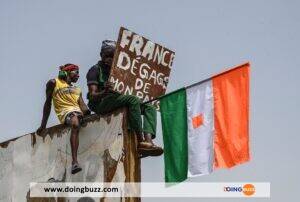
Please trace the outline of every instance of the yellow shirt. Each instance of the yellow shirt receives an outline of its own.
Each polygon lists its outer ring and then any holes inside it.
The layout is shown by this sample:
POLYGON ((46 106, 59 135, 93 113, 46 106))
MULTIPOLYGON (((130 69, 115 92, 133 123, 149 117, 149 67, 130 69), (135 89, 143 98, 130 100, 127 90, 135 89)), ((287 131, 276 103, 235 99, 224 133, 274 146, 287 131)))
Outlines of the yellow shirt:
POLYGON ((81 94, 81 91, 79 87, 69 85, 68 83, 63 80, 57 78, 55 79, 56 83, 52 96, 52 99, 54 106, 55 111, 61 123, 64 123, 66 115, 71 112, 77 111, 82 113, 80 108, 79 105, 78 100, 81 94))

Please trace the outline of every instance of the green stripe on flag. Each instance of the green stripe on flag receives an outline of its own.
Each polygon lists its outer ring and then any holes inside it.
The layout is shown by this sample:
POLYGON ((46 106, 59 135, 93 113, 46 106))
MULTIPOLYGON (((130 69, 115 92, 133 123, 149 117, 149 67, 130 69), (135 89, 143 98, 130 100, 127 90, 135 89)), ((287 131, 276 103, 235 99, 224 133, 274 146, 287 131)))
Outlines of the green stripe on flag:
POLYGON ((165 172, 165 182, 179 182, 183 181, 187 179, 188 161, 187 135, 187 117, 186 96, 186 92, 184 88, 183 88, 160 99, 160 104, 162 127, 163 132, 164 150, 165 172))

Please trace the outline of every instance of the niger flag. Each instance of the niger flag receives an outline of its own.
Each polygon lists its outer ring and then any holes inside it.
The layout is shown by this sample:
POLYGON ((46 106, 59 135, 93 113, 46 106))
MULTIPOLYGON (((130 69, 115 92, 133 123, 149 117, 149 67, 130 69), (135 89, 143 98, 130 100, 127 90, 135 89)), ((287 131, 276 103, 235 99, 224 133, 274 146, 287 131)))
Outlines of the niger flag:
POLYGON ((164 146, 165 174, 165 182, 179 182, 184 180, 189 176, 195 176, 207 174, 218 168, 229 168, 242 163, 249 161, 249 74, 250 64, 247 63, 229 70, 204 81, 186 88, 181 89, 165 96, 160 99, 160 105, 164 146))

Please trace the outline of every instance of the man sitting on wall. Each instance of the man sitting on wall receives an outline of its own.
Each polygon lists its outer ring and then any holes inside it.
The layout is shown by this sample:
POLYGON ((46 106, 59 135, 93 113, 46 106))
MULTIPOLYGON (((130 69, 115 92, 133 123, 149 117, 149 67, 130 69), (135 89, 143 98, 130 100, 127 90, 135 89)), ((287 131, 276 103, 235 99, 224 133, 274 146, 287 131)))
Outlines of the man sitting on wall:
POLYGON ((129 113, 128 120, 129 118, 129 125, 130 129, 136 133, 138 141, 138 149, 139 153, 143 156, 158 156, 163 153, 163 149, 155 145, 152 140, 155 136, 156 132, 156 109, 152 105, 148 104, 143 105, 138 97, 131 95, 123 95, 113 90, 112 84, 108 80, 112 64, 114 54, 116 46, 116 42, 107 40, 102 42, 101 53, 100 51, 101 60, 96 64, 90 68, 86 76, 87 80, 88 90, 89 88, 88 98, 89 102, 88 105, 91 110, 98 114, 104 114, 114 110, 121 107, 128 107, 129 113), (143 126, 142 125, 142 114, 144 115, 143 126))
POLYGON ((83 115, 91 114, 83 100, 81 91, 79 87, 72 85, 72 83, 76 83, 79 77, 79 66, 72 64, 67 64, 60 67, 58 78, 49 80, 46 86, 46 100, 44 104, 42 121, 40 126, 36 133, 40 134, 45 128, 51 111, 51 101, 53 101, 54 108, 58 118, 60 122, 65 124, 71 126, 71 133, 70 140, 72 156, 72 164, 71 173, 74 174, 82 170, 78 163, 77 156, 77 152, 79 144, 79 131, 80 127, 83 123, 83 115))

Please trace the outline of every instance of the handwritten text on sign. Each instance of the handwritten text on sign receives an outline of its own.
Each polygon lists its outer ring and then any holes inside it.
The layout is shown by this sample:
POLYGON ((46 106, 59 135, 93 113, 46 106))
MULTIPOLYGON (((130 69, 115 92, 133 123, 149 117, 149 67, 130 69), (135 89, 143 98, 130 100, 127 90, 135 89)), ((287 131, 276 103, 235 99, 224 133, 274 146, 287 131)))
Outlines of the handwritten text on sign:
POLYGON ((115 90, 123 94, 135 95, 141 99, 144 102, 165 94, 166 89, 169 79, 169 77, 175 53, 141 36, 122 27, 121 26, 112 68, 109 81, 113 83, 115 90))

